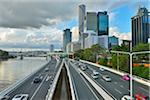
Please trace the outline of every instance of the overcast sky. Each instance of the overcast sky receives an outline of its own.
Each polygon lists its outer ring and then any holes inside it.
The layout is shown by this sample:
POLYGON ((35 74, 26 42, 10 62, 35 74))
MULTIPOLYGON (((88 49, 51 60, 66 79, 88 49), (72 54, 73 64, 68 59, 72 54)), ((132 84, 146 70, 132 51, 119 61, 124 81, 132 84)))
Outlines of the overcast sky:
POLYGON ((108 11, 109 16, 110 34, 110 35, 114 35, 120 38, 121 39, 131 39, 131 17, 135 15, 139 6, 144 7, 142 6, 148 7, 148 0, 0 0, 0 48, 48 48, 50 44, 54 44, 56 49, 60 49, 62 46, 62 37, 63 31, 65 28, 69 28, 72 30, 73 34, 73 41, 77 41, 78 39, 78 5, 81 4, 85 4, 86 6, 87 11, 96 11, 94 12, 103 11, 108 11))

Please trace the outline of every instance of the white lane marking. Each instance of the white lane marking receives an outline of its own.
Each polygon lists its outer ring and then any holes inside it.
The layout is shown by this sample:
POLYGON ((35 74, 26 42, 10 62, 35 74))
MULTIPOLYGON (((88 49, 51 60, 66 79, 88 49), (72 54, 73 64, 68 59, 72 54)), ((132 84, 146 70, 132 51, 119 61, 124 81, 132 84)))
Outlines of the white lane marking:
POLYGON ((122 92, 115 88, 115 92, 116 91, 120 94, 122 94, 122 92))
POLYGON ((42 77, 44 76, 40 76, 40 79, 44 78, 42 77))
POLYGON ((149 93, 149 91, 141 87, 139 88, 142 89, 144 91, 149 93))
POLYGON ((46 75, 41 83, 35 91, 31 98, 29 99, 32 100, 37 93, 40 88, 44 82, 45 80, 48 75, 46 75))
POLYGON ((121 84, 120 87, 124 88, 123 84, 122 86, 121 84))
POLYGON ((99 73, 100 76, 103 76, 101 75, 103 74, 99 73))
POLYGON ((114 82, 114 84, 117 84, 117 82, 114 82))
POLYGON ((101 78, 100 80, 104 82, 103 78, 102 80, 101 78))
POLYGON ((47 81, 53 76, 49 76, 46 78, 46 82, 47 81))
POLYGON ((95 93, 91 88, 84 78, 81 76, 80 75, 79 71, 78 73, 78 69, 77 69, 73 66, 72 66, 82 79, 84 82, 88 87, 91 91, 97 100, 99 100, 99 99, 95 93))

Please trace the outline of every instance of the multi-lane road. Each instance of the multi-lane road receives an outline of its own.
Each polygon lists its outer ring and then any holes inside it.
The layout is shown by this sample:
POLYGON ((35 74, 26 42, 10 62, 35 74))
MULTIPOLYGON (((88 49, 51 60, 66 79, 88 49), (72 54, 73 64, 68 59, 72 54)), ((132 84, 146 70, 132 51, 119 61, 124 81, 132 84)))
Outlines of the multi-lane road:
MULTIPOLYGON (((84 73, 88 76, 97 84, 101 87, 109 94, 115 99, 119 100, 125 95, 129 95, 130 93, 130 85, 129 81, 124 80, 123 81, 122 76, 119 75, 111 72, 107 70, 103 71, 100 71, 98 67, 85 63, 83 64, 86 64, 88 67, 89 68, 85 70, 84 73), (97 70, 100 74, 99 73, 99 78, 97 79, 93 79, 91 76, 91 75, 93 72, 93 70, 97 70), (103 79, 102 78, 103 75, 109 75, 112 80, 111 82, 107 82, 103 79)), ((141 95, 149 96, 149 89, 150 87, 147 86, 137 82, 133 80, 133 92, 134 96, 136 94, 143 94, 141 95)), ((79 62, 77 63, 82 63, 80 62, 79 62)), ((75 66, 78 67, 78 65, 75 66)))
POLYGON ((72 79, 72 81, 73 85, 76 98, 76 100, 105 100, 101 97, 103 96, 100 96, 98 92, 93 88, 89 82, 85 79, 84 78, 78 71, 77 68, 75 68, 72 64, 68 62, 68 64, 70 72, 72 79))
MULTIPOLYGON (((73 61, 73 62, 67 59, 66 60, 66 65, 67 65, 70 72, 70 75, 73 87, 76 100, 103 100, 105 99, 103 95, 101 94, 99 90, 94 87, 89 80, 90 79, 108 95, 114 99, 119 100, 125 95, 129 95, 130 93, 130 85, 129 81, 126 81, 121 78, 123 77, 119 75, 111 72, 107 70, 102 71, 97 67, 93 65, 85 63, 84 63, 88 68, 84 71, 81 70, 79 66, 80 61, 73 61), (92 71, 95 70, 99 72, 99 78, 97 79, 93 79, 90 75, 94 72, 92 71), (107 82, 101 77, 104 75, 108 75, 111 77, 112 81, 111 82, 107 82), (88 79, 87 78, 87 77, 90 78, 88 79), (87 76, 86 78, 85 75, 87 76)), ((6 94, 11 98, 8 100, 12 100, 13 97, 18 94, 29 94, 29 100, 45 100, 49 89, 51 88, 51 84, 52 84, 60 65, 61 65, 62 61, 61 58, 59 61, 55 59, 50 59, 52 60, 48 63, 38 71, 27 79, 27 80, 22 83, 16 88, 6 94), (42 80, 40 83, 34 83, 33 81, 35 77, 39 76, 42 80), (47 69, 49 70, 44 70, 47 69)), ((133 93, 134 95, 138 93, 148 96, 149 94, 149 87, 140 83, 133 81, 133 93)))
POLYGON ((10 98, 10 100, 16 95, 19 94, 29 94, 29 100, 45 100, 48 90, 50 87, 52 83, 56 73, 58 69, 59 64, 60 66, 61 61, 59 62, 56 61, 56 59, 51 59, 51 61, 47 64, 40 70, 34 74, 30 77, 18 87, 15 89, 11 91, 7 94, 10 98), (36 76, 37 78, 37 76, 41 78, 43 80, 39 83, 34 83, 33 81, 36 76), (45 70, 45 68, 49 69, 50 70, 45 70))

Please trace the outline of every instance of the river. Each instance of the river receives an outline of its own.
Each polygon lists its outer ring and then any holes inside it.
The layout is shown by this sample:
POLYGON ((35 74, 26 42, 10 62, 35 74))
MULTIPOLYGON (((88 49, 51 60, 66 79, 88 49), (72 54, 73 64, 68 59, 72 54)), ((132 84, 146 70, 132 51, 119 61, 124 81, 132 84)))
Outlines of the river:
POLYGON ((21 79, 35 71, 43 66, 47 62, 45 57, 24 57, 24 59, 23 60, 17 59, 10 59, 6 61, 0 61, 0 91, 1 91, 17 81, 21 79))

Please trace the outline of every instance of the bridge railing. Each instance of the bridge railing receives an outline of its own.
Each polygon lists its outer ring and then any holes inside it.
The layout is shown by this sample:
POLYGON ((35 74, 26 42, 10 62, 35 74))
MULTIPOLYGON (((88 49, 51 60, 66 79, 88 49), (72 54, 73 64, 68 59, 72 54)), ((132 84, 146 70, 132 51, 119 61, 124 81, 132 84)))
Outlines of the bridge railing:
MULTIPOLYGON (((124 74, 129 74, 121 71, 118 71, 114 69, 101 65, 87 61, 83 60, 80 60, 81 62, 93 65, 97 67, 101 67, 109 71, 117 74, 121 76, 126 75, 124 74)), ((149 85, 150 81, 148 80, 143 78, 133 75, 133 79, 138 82, 148 86, 150 86, 150 83, 149 85)))
POLYGON ((39 71, 44 67, 46 66, 47 66, 47 65, 49 62, 47 64, 43 65, 43 67, 42 67, 41 67, 27 76, 22 79, 21 79, 17 81, 13 84, 8 87, 2 91, 0 93, 1 98, 2 97, 11 93, 17 88, 20 86, 33 75, 39 71))

